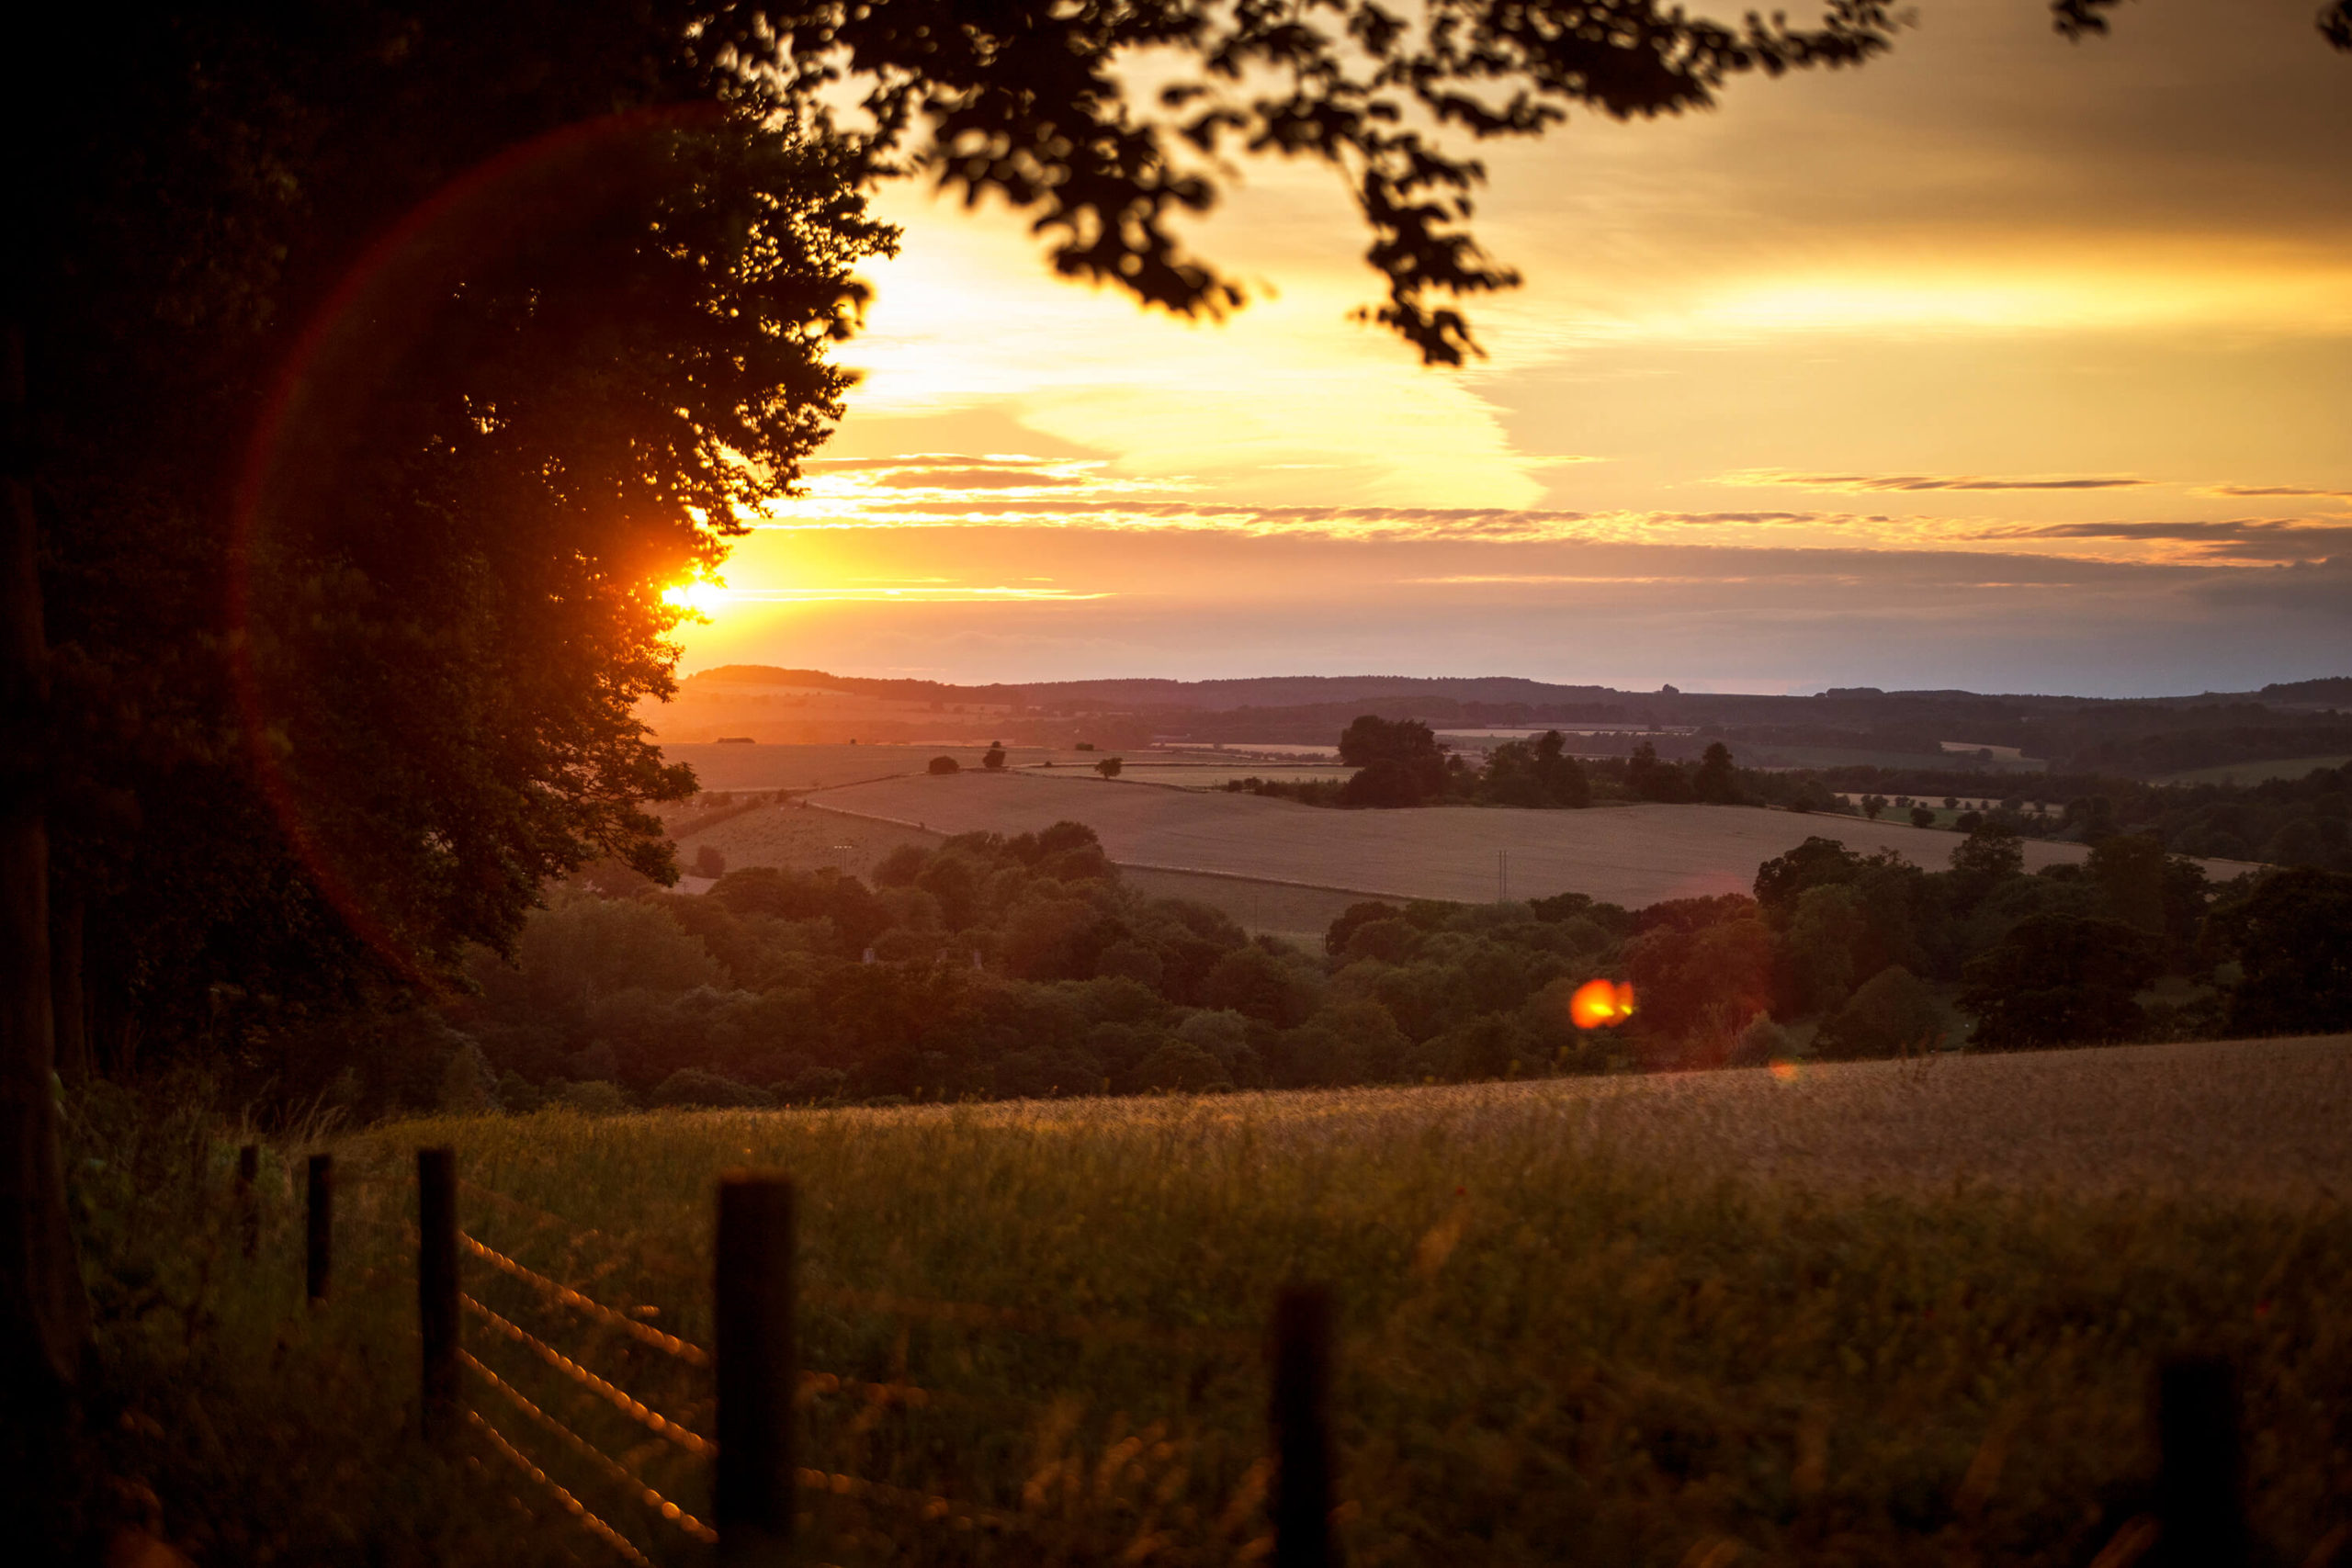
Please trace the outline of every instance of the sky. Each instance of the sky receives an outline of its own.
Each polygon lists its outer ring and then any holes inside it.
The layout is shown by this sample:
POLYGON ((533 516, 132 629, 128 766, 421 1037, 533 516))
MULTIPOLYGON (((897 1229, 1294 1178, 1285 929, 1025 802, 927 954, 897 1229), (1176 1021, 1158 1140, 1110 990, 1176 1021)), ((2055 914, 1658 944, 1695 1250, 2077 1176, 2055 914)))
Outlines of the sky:
POLYGON ((1630 688, 1807 693, 1839 684, 2152 696, 2352 672, 2352 63, 2312 30, 2313 0, 2157 0, 2121 8, 2112 37, 2073 45, 2052 32, 2041 0, 1924 0, 1894 53, 1857 71, 1735 80, 1713 112, 1624 125, 1580 116, 1537 143, 1492 150, 1477 232, 1527 282, 1470 309, 1488 358, 1443 371, 1347 313, 1376 294, 1340 177, 1314 164, 1256 161, 1192 243, 1252 289, 1252 303, 1222 324, 1177 321, 1051 275, 1019 219, 935 201, 911 182, 885 189, 880 207, 906 230, 900 256, 873 266, 867 329, 840 356, 865 376, 798 497, 757 518, 683 636, 685 671, 740 661, 960 682, 1317 673, 1504 674, 1630 688))

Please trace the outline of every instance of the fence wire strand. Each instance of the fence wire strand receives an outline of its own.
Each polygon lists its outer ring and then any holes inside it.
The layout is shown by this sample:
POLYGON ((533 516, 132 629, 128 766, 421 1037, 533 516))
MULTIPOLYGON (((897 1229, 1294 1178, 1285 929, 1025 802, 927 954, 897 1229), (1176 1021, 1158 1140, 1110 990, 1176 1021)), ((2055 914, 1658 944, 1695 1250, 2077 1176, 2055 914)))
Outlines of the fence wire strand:
POLYGON ((614 1483, 631 1493, 650 1511, 697 1540, 715 1545, 719 1538, 714 1530, 660 1493, 637 1473, 548 1414, 470 1353, 459 1351, 460 1359, 526 1416, 560 1439, 575 1452, 596 1465, 614 1483))
POLYGON ((619 1329, 646 1345, 663 1351, 695 1367, 707 1368, 712 1364, 709 1353, 698 1346, 645 1324, 537 1272, 461 1231, 458 1239, 462 1247, 495 1268, 535 1287, 554 1299, 595 1320, 619 1329))
POLYGON ((582 1526, 639 1568, 656 1568, 650 1557, 524 1455, 494 1426, 474 1410, 466 1410, 467 1418, 507 1459, 550 1493, 582 1526))
POLYGON ((486 1306, 468 1293, 460 1298, 465 1306, 484 1318, 492 1327, 533 1351, 554 1369, 598 1394, 631 1418, 689 1452, 704 1458, 716 1454, 716 1446, 707 1439, 655 1411, 486 1306))
POLYGON ((944 1520, 961 1529, 988 1528, 1006 1529, 1024 1528, 1028 1521, 1001 1512, 967 1507, 944 1496, 839 1473, 802 1468, 796 1470, 796 1478, 801 1488, 864 1501, 878 1502, 910 1511, 927 1520, 944 1520))

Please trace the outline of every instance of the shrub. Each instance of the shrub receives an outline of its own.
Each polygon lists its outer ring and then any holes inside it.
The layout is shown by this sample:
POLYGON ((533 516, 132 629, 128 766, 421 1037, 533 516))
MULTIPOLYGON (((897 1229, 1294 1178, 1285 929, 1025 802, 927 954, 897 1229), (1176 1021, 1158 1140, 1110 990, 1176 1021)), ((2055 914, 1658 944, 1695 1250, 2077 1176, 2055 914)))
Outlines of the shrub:
POLYGON ((1724 1062, 1727 1066, 1762 1066, 1777 1060, 1788 1059, 1797 1054, 1794 1038, 1767 1014, 1759 1013, 1735 1038, 1724 1062))
POLYGON ((1942 1032, 1941 1021, 1928 987, 1905 967, 1897 964, 1884 969, 1860 987, 1821 1031, 1815 1043, 1820 1055, 1832 1059, 1880 1057, 1935 1049, 1942 1032))
POLYGON ((2136 995, 2160 970, 2160 943, 2154 936, 2113 919, 2037 914, 2018 923, 1995 948, 1965 964, 1960 1007, 1977 1017, 1976 1042, 1998 1048, 2054 1046, 2117 1041, 2136 1037, 2145 1023, 2136 995))
POLYGON ((933 775, 950 775, 957 773, 961 771, 960 765, 953 756, 941 755, 932 758, 927 764, 927 772, 933 775))

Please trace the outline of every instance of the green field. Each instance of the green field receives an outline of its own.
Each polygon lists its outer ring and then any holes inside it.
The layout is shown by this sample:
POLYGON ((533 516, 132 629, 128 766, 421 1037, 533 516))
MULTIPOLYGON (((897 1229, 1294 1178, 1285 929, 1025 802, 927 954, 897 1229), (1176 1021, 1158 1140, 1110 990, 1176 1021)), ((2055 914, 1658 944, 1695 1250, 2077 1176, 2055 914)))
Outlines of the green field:
MULTIPOLYGON (((228 1144, 192 1140, 153 1150, 151 1187, 94 1175, 84 1205, 105 1302, 141 1290, 162 1302, 109 1327, 110 1378, 142 1393, 107 1445, 141 1455, 166 1528, 205 1536, 221 1560, 259 1560, 238 1510, 280 1509, 291 1536, 390 1537, 390 1561, 605 1562, 605 1551, 474 1438, 447 1461, 421 1455, 396 1430, 413 1369, 413 1288, 404 1263, 410 1150, 448 1141, 471 1181, 460 1221, 490 1246, 644 1323, 707 1344, 711 1186, 729 1167, 774 1168, 799 1182, 806 1365, 883 1390, 812 1389, 804 1465, 948 1500, 950 1518, 927 1521, 889 1497, 808 1492, 814 1562, 1241 1563, 1264 1551, 1261 1336, 1273 1292, 1291 1279, 1328 1281, 1340 1307, 1335 1414, 1348 1560, 1361 1563, 2086 1562, 2128 1514, 2149 1469, 2143 1396, 2154 1359, 2188 1345, 2225 1350, 2245 1365, 2255 1517, 2289 1562, 2301 1562, 2352 1504, 2339 1416, 2351 1400, 2351 1043, 2339 1037, 1715 1074, 1395 1090, 784 1112, 437 1120, 341 1139, 343 1286, 326 1312, 300 1311, 291 1187, 273 1184, 263 1257, 247 1265, 223 1241, 228 1144), (181 1322, 205 1324, 201 1352, 178 1351, 181 1322)), ((467 1285, 496 1311, 694 1428, 709 1429, 706 1376, 473 1263, 467 1285)), ((476 1321, 468 1345, 526 1396, 695 1511, 706 1470, 476 1321)), ((558 1480, 664 1562, 699 1551, 476 1380, 473 1400, 558 1480)))

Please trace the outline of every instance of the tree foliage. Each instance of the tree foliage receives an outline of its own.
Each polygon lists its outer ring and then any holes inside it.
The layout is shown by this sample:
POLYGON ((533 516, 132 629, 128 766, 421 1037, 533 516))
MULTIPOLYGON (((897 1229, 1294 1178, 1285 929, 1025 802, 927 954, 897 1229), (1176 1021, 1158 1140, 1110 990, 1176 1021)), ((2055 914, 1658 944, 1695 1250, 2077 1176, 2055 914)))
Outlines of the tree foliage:
POLYGON ((223 983, 252 999, 328 1000, 369 973, 413 982, 447 973, 467 942, 509 942, 544 881, 599 854, 663 876, 669 853, 640 803, 692 787, 642 737, 632 705, 668 692, 677 610, 662 588, 716 565, 741 505, 787 493, 847 384, 825 355, 860 300, 848 269, 890 239, 863 216, 855 150, 803 129, 780 85, 746 79, 690 36, 700 13, 667 6, 554 19, 529 6, 358 6, 305 14, 192 6, 159 13, 109 47, 110 92, 61 79, 38 103, 49 152, 36 163, 9 304, 26 326, 27 377, 56 682, 52 793, 62 878, 87 904, 95 998, 119 1056, 141 1019, 157 1043, 223 983))

